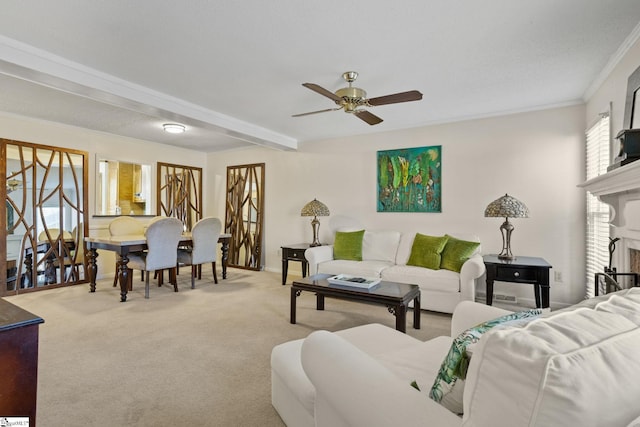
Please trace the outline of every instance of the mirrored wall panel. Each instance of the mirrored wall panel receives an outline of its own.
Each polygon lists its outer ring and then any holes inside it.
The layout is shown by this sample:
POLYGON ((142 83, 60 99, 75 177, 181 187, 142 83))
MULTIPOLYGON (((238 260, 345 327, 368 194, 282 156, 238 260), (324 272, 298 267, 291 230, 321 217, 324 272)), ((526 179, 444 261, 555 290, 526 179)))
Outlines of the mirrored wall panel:
POLYGON ((4 252, 3 257, 6 273, 0 295, 85 282, 87 275, 84 258, 84 237, 88 228, 87 196, 86 192, 88 160, 86 152, 1 139, 3 156, 3 172, 6 176, 5 199, 6 223, 4 252))
POLYGON ((263 265, 262 253, 263 243, 264 173, 264 163, 256 164, 232 166, 227 167, 227 175, 225 225, 225 232, 232 234, 229 250, 228 265, 253 270, 261 270, 263 265))
POLYGON ((99 155, 96 160, 96 205, 95 214, 100 216, 137 215, 153 215, 151 185, 152 165, 140 164, 110 159, 99 155))
POLYGON ((158 162, 157 167, 157 215, 178 218, 184 225, 185 231, 190 231, 197 221, 202 218, 202 210, 203 206, 202 197, 202 168, 164 163, 158 162))

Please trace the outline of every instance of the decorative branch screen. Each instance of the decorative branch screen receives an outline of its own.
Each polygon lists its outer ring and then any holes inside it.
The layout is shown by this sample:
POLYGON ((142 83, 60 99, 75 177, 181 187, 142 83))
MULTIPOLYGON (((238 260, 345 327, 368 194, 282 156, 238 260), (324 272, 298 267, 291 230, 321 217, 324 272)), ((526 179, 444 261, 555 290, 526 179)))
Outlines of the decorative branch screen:
POLYGON ((264 190, 264 163, 233 166, 227 167, 227 171, 225 227, 225 232, 232 234, 229 250, 229 256, 228 265, 236 267, 261 271, 263 263, 262 257, 263 237, 264 190))
POLYGON ((4 211, 7 219, 4 231, 2 261, 0 265, 4 284, 0 289, 0 295, 9 295, 23 292, 86 282, 88 278, 86 270, 84 237, 88 230, 87 194, 85 190, 88 184, 88 152, 2 139, 2 172, 6 178, 4 211))
POLYGON ((202 218, 202 168, 164 163, 157 163, 157 215, 177 218, 183 223, 186 231, 190 231, 195 223, 202 218))

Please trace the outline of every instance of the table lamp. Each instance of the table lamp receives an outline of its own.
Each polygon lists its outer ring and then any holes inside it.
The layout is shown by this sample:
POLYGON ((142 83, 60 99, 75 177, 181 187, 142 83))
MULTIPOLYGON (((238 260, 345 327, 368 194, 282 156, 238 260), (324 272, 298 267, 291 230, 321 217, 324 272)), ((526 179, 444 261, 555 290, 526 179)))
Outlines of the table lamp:
POLYGON ((513 260, 516 258, 512 253, 510 243, 511 237, 514 227, 509 221, 509 218, 528 218, 529 214, 528 208, 519 200, 507 194, 490 203, 485 210, 484 217, 504 217, 505 220, 500 229, 502 235, 503 245, 501 253, 498 256, 499 259, 506 260, 513 260))
POLYGON ((328 207, 326 205, 314 198, 315 199, 308 203, 301 209, 301 216, 313 216, 311 223, 313 231, 313 241, 310 246, 313 247, 321 245, 318 238, 318 232, 320 223, 316 216, 329 216, 330 214, 328 207))

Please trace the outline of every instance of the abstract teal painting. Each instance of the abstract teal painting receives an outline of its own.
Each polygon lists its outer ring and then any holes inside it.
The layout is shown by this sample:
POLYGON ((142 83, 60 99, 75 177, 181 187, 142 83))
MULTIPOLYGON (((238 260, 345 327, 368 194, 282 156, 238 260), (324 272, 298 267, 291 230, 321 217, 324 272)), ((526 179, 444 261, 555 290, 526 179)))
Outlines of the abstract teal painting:
POLYGON ((423 147, 377 151, 377 212, 441 212, 442 207, 441 196, 441 146, 423 147))

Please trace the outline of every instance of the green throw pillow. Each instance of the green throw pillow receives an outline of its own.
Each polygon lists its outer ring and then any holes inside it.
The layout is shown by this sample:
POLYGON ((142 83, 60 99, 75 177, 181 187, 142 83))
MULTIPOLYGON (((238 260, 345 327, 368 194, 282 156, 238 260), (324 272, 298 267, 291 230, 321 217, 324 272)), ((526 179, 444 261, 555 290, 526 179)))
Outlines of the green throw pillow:
POLYGON ((334 253, 334 259, 339 260, 345 260, 362 261, 362 247, 363 237, 365 230, 359 230, 361 231, 349 232, 336 232, 333 251, 334 253))
POLYGON ((459 273, 463 265, 471 256, 481 243, 477 242, 466 241, 457 239, 451 236, 444 235, 449 238, 442 253, 440 268, 450 270, 459 273))
POLYGON ((441 262, 441 254, 448 240, 448 236, 430 236, 417 233, 414 239, 410 256, 407 262, 407 265, 429 268, 430 269, 439 269, 441 262))
MULTIPOLYGON (((478 342, 483 334, 496 326, 501 325, 522 326, 542 314, 542 309, 532 309, 524 311, 513 313, 482 323, 463 332, 454 339, 449 351, 442 364, 429 394, 430 398, 446 407, 454 413, 459 414, 463 413, 462 400, 464 382, 470 362, 470 358, 466 351, 469 346, 478 342), (460 397, 447 398, 448 395, 460 397)), ((416 389, 421 390, 418 385, 411 383, 416 389)))

